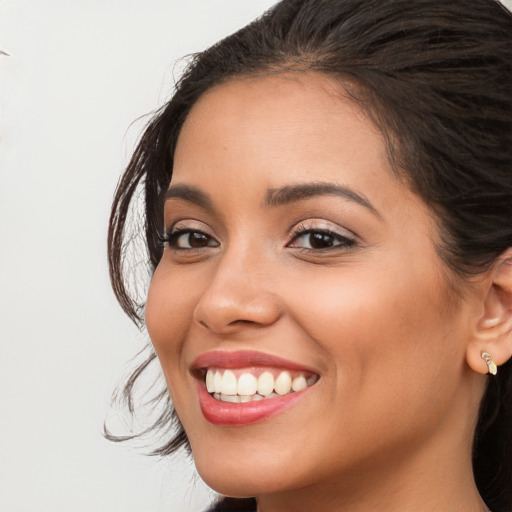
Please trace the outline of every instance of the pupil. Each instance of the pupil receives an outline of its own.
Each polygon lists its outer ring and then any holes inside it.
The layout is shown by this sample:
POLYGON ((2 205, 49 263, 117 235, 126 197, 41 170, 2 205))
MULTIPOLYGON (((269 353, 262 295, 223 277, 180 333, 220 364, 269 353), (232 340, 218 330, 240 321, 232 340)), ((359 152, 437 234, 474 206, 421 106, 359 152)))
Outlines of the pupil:
POLYGON ((329 247, 333 245, 332 236, 328 234, 318 233, 310 233, 310 244, 312 248, 319 249, 329 247))
POLYGON ((200 247, 204 247, 208 245, 208 240, 207 236, 201 233, 191 233, 189 236, 189 240, 190 246, 196 248, 200 247))

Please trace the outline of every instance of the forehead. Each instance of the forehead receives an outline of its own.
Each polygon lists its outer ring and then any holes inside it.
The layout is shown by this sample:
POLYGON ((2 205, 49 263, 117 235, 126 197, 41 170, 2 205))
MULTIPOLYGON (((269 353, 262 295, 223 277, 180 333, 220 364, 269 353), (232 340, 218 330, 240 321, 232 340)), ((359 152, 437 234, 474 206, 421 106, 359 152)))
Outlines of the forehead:
POLYGON ((218 163, 222 168, 231 167, 234 161, 238 162, 239 172, 259 174, 266 170, 276 170, 284 165, 297 178, 309 178, 321 166, 325 172, 329 167, 336 175, 337 179, 342 179, 346 163, 355 166, 354 173, 362 166, 367 173, 390 169, 387 159, 386 148, 381 134, 356 103, 344 94, 342 87, 337 81, 318 73, 291 73, 285 74, 233 79, 206 92, 193 107, 182 128, 175 153, 175 173, 173 181, 186 171, 188 180, 206 165, 210 170, 218 163))
POLYGON ((344 87, 344 83, 324 74, 309 72, 290 72, 234 77, 213 87, 204 93, 192 108, 187 120, 187 124, 206 114, 214 114, 217 122, 223 117, 241 116, 238 121, 249 119, 254 122, 257 117, 263 122, 272 123, 276 128, 287 122, 288 118, 293 117, 297 120, 309 121, 301 124, 301 128, 306 128, 317 120, 326 121, 326 113, 331 112, 334 116, 345 113, 348 108, 354 115, 366 121, 364 114, 357 105, 349 96, 344 87), (258 112, 260 116, 253 115, 258 112))

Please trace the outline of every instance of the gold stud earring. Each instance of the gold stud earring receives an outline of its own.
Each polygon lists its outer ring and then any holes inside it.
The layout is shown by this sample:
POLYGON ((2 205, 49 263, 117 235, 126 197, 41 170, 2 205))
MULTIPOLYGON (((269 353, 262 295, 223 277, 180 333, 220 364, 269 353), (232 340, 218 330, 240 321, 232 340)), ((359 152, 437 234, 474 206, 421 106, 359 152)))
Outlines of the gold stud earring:
POLYGON ((483 358, 488 367, 488 372, 493 375, 497 375, 497 367, 493 360, 492 359, 489 353, 482 351, 481 354, 482 360, 483 358))

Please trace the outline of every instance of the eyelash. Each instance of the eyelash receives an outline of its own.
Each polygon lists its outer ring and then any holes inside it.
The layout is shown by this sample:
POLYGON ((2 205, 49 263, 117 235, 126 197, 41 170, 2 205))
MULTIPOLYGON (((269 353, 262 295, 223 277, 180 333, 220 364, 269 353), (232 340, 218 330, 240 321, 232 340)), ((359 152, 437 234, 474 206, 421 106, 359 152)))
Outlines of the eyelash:
MULTIPOLYGON (((220 244, 210 235, 202 230, 184 227, 166 231, 160 239, 162 246, 167 245, 172 249, 176 251, 185 251, 198 250, 209 247, 216 247, 220 244), (189 235, 193 234, 202 236, 207 243, 205 245, 197 247, 178 247, 177 242, 185 234, 189 235)), ((299 224, 289 235, 289 240, 286 246, 294 248, 293 242, 306 235, 319 235, 324 238, 329 236, 332 242, 340 242, 334 243, 325 247, 295 247, 303 251, 325 251, 345 249, 351 249, 357 245, 356 240, 332 230, 324 228, 317 228, 309 227, 303 224, 299 224)), ((321 243, 323 238, 316 240, 321 243)), ((309 245, 311 245, 311 238, 309 245)))
POLYGON ((297 247, 304 251, 324 251, 344 249, 350 249, 356 246, 357 244, 356 240, 354 239, 327 228, 319 228, 309 227, 303 224, 299 224, 289 235, 289 241, 287 245, 288 247, 293 242, 303 236, 306 235, 320 234, 322 236, 327 236, 341 243, 338 243, 329 247, 315 248, 311 248, 297 247))

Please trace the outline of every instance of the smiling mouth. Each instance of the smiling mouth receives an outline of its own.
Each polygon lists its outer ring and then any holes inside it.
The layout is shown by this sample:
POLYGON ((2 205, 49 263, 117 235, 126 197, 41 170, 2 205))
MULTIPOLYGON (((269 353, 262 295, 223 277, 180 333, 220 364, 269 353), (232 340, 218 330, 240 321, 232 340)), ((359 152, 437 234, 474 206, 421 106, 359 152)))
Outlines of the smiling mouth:
POLYGON ((245 403, 271 399, 302 391, 316 383, 319 377, 318 375, 303 371, 292 371, 269 368, 258 367, 242 369, 211 368, 205 369, 203 378, 207 391, 215 400, 233 403, 245 403))
POLYGON ((315 369, 275 355, 256 351, 232 351, 214 350, 198 356, 191 365, 190 371, 195 380, 201 412, 206 420, 215 425, 231 427, 241 427, 263 421, 282 413, 307 397, 311 388, 317 385, 320 375, 315 369))

